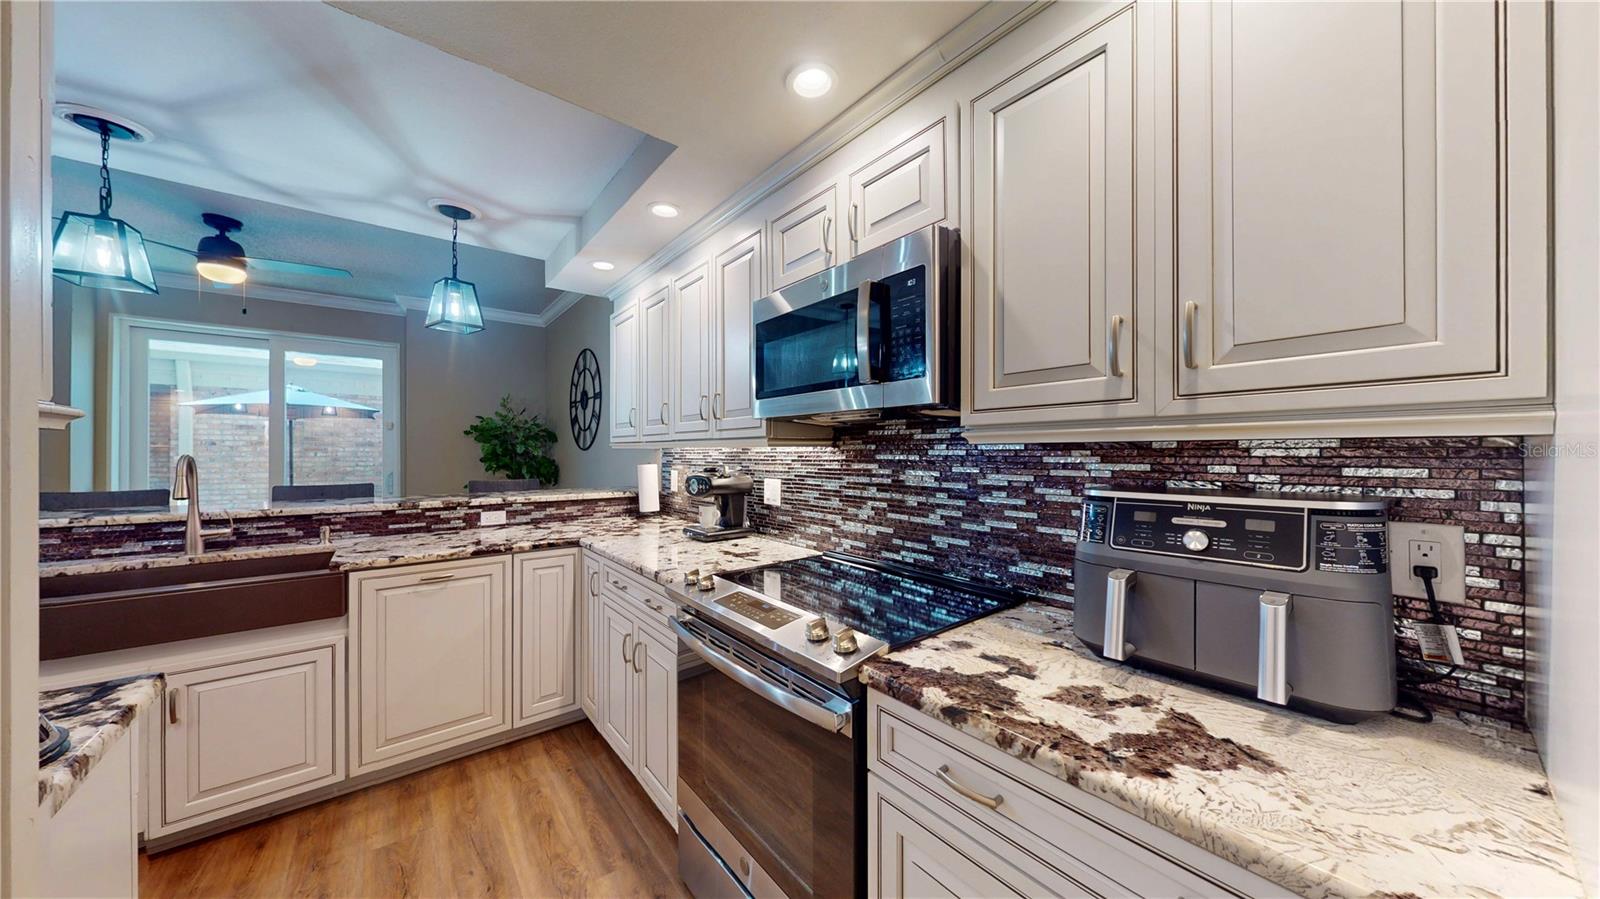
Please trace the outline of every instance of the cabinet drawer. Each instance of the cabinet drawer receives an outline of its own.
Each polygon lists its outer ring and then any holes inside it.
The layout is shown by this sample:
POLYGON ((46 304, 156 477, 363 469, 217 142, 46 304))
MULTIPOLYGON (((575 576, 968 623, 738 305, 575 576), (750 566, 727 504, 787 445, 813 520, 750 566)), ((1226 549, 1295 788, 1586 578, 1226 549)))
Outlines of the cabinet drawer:
POLYGON ((897 783, 914 795, 928 795, 993 832, 990 841, 1009 841, 1066 878, 1098 895, 1162 897, 1184 895, 1227 895, 1231 891, 1150 850, 920 728, 883 707, 876 705, 872 717, 874 745, 869 765, 890 783, 897 783), (979 797, 1000 797, 997 808, 962 794, 962 789, 979 797))
POLYGON ((641 623, 665 634, 671 634, 671 619, 676 611, 676 604, 667 597, 665 588, 607 559, 603 565, 603 577, 602 592, 626 606, 641 623))

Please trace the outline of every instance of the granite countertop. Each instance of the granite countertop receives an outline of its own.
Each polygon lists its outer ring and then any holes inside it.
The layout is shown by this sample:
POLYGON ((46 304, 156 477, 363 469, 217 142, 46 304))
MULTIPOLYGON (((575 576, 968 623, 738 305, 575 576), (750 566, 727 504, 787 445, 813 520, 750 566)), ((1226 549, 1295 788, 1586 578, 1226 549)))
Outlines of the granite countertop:
POLYGON ((1032 602, 953 630, 867 663, 862 677, 871 686, 1262 877, 1306 897, 1409 896, 1582 896, 1582 888, 1550 788, 1530 739, 1522 732, 1445 717, 1426 725, 1382 715, 1353 726, 1330 723, 1103 661, 1074 639, 1070 611, 1032 602))
POLYGON ((39 769, 38 789, 40 805, 52 816, 60 810, 110 748, 129 731, 138 713, 156 703, 164 689, 164 677, 159 674, 149 674, 40 693, 40 711, 54 723, 66 728, 70 735, 70 747, 66 754, 39 769))
MULTIPOLYGON (((325 515, 380 511, 415 510, 462 506, 473 508, 492 507, 514 503, 562 502, 577 500, 601 500, 636 496, 634 489, 588 488, 551 488, 531 491, 496 493, 354 499, 280 503, 265 507, 202 512, 205 521, 219 521, 303 515, 325 515)), ((132 509, 103 509, 40 513, 39 528, 51 528, 117 525, 183 521, 186 517, 186 504, 175 503, 166 510, 144 508, 132 509)))
MULTIPOLYGON (((711 543, 693 541, 681 532, 687 521, 668 517, 641 518, 615 516, 537 524, 501 526, 433 532, 409 532, 388 536, 354 538, 332 542, 331 570, 352 571, 571 546, 585 547, 666 586, 681 588, 685 570, 735 571, 818 554, 812 550, 757 536, 711 543)), ((206 552, 203 563, 179 552, 40 563, 41 578, 217 562, 328 550, 330 545, 299 542, 206 552)))

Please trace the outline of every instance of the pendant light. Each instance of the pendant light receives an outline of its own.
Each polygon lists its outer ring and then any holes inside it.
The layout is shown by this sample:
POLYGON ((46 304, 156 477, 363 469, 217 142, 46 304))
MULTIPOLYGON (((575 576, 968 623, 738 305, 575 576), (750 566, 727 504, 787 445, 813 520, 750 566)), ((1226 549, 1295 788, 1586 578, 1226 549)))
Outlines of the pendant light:
POLYGON ((141 140, 140 132, 103 117, 86 113, 72 113, 65 118, 100 135, 101 149, 99 212, 93 215, 75 212, 64 212, 54 233, 52 267, 56 277, 82 287, 153 294, 158 293, 141 232, 110 215, 113 198, 109 166, 110 140, 141 140))
POLYGON ((483 330, 484 326, 475 284, 458 279, 458 238, 460 222, 470 220, 476 217, 471 210, 449 203, 435 202, 434 209, 452 221, 451 253, 452 269, 450 276, 438 280, 433 287, 425 322, 427 328, 460 334, 469 334, 483 330))

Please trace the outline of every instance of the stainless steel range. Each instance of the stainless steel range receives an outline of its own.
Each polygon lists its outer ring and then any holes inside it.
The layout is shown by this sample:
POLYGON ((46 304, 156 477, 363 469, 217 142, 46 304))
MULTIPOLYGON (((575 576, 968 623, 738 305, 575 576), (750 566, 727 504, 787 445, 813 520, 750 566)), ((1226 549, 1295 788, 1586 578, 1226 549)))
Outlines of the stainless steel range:
POLYGON ((686 595, 676 625, 680 639, 707 663, 681 675, 678 697, 680 874, 696 897, 785 897, 793 899, 866 895, 866 752, 863 690, 856 673, 870 657, 1016 604, 1022 597, 912 567, 829 554, 714 579, 714 590, 686 595))

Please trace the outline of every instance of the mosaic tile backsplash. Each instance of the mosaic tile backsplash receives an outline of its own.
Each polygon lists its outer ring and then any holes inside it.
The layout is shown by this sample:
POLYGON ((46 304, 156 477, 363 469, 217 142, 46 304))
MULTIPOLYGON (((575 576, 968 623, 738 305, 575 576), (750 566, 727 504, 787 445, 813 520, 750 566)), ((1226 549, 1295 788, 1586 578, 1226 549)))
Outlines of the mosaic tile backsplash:
MULTIPOLYGON (((1501 438, 1354 438, 1031 445, 970 445, 946 422, 887 421, 840 431, 832 447, 760 449, 696 448, 665 451, 662 473, 730 463, 755 475, 757 492, 751 510, 752 525, 778 539, 927 566, 959 575, 999 583, 1067 603, 1073 598, 1072 565, 1082 491, 1092 485, 1235 488, 1334 493, 1362 490, 1394 498, 1393 520, 1458 524, 1466 531, 1467 605, 1449 607, 1458 624, 1466 664, 1446 681, 1423 687, 1434 704, 1524 726, 1523 458, 1518 443, 1501 438), (761 504, 762 478, 782 478, 782 506, 761 504)), ((1411 620, 1425 619, 1422 601, 1396 598, 1396 609, 1403 636, 1411 620)), ((664 509, 687 515, 695 508, 686 494, 663 494, 664 509)), ((1415 644, 1404 635, 1399 652, 1414 660, 1415 644)))

